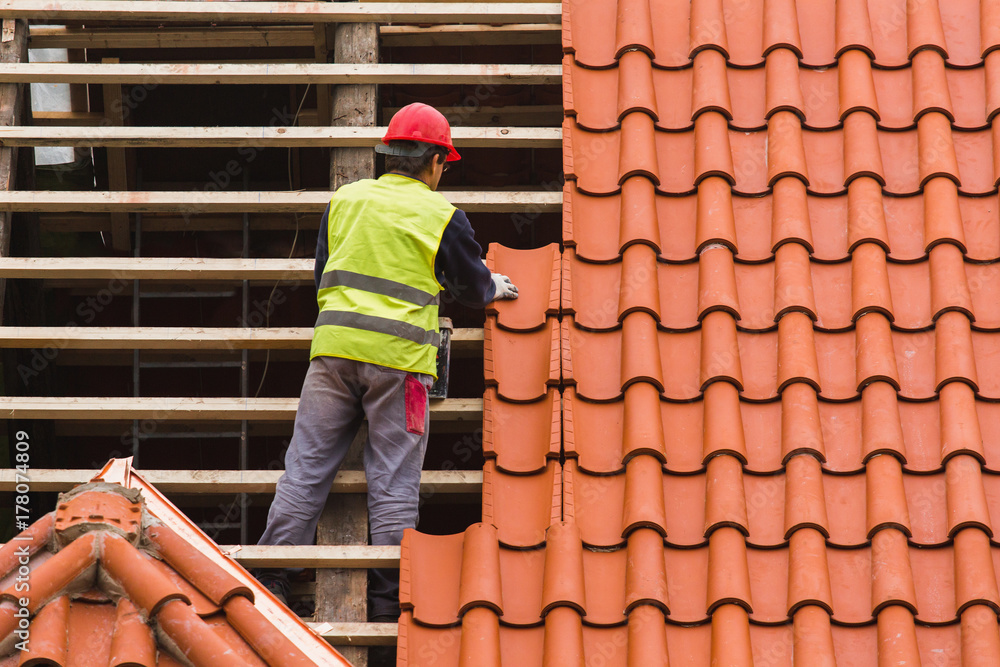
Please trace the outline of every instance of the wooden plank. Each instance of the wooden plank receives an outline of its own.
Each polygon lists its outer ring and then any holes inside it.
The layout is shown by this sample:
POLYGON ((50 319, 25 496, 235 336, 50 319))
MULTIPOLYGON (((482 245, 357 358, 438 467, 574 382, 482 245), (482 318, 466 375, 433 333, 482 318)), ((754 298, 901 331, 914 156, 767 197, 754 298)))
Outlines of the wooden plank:
MULTIPOLYGON (((283 470, 143 470, 142 478, 167 494, 233 494, 237 493, 258 494, 272 494, 283 470)), ((421 492, 455 494, 475 494, 481 492, 483 475, 481 471, 428 471, 421 472, 421 492)), ((39 468, 28 471, 32 492, 65 491, 91 480, 96 471, 91 469, 46 469, 39 468)), ((332 484, 331 494, 354 494, 367 492, 367 484, 362 471, 340 471, 332 484)), ((18 482, 15 468, 0 468, 0 492, 13 492, 18 482)))
MULTIPOLYGON (((152 421, 183 420, 210 420, 293 421, 298 403, 298 398, 165 397, 30 397, 0 396, 0 419, 25 419, 148 420, 152 421)), ((451 421, 474 422, 482 419, 482 399, 451 398, 431 400, 431 421, 451 421)))
MULTIPOLYGON (((302 25, 242 27, 225 26, 205 27, 194 26, 181 28, 163 27, 95 28, 31 27, 29 47, 35 49, 158 49, 181 48, 265 48, 314 47, 313 26, 302 25)), ((504 25, 476 24, 421 26, 379 26, 383 46, 423 46, 436 45, 449 46, 503 44, 555 44, 560 42, 561 28, 558 23, 523 23, 504 25)), ((317 24, 317 29, 323 29, 324 24, 317 24)))
MULTIPOLYGON (((115 211, 150 212, 186 212, 191 214, 214 212, 323 212, 330 200, 330 191, 283 192, 279 191, 241 192, 223 192, 207 189, 192 191, 101 192, 85 191, 0 191, 0 211, 15 212, 111 212, 115 211)), ((467 212, 560 212, 562 205, 562 191, 470 191, 442 190, 441 192, 451 203, 467 212)))
POLYGON ((309 47, 313 45, 313 27, 308 25, 229 27, 224 26, 206 27, 153 27, 101 28, 31 27, 29 47, 35 49, 141 49, 186 48, 309 47))
MULTIPOLYGON (((105 84, 102 88, 106 129, 124 130, 123 96, 121 84, 105 84)), ((128 174, 126 162, 126 151, 121 147, 109 147, 106 152, 109 191, 128 191, 128 174)), ((112 247, 117 251, 131 253, 131 243, 129 213, 120 211, 111 213, 111 235, 112 247)), ((119 62, 117 58, 104 58, 102 64, 115 64, 119 62)))
POLYGON ((214 85, 220 84, 396 84, 553 85, 561 83, 561 65, 479 64, 391 64, 311 63, 247 64, 231 63, 221 64, 201 63, 197 64, 11 63, 0 65, 0 83, 85 83, 106 84, 143 83, 161 85, 188 84, 214 85))
POLYGON ((36 126, 95 126, 100 125, 104 117, 101 113, 97 112, 83 111, 42 111, 32 110, 32 124, 36 126))
POLYGON ((0 277, 29 279, 115 279, 124 280, 141 279, 172 280, 276 280, 302 282, 314 282, 314 259, 254 258, 250 259, 186 257, 172 258, 150 257, 78 257, 62 258, 40 257, 2 257, 0 261, 0 277))
POLYGON ((315 632, 321 636, 332 645, 338 648, 347 658, 348 654, 341 647, 356 646, 391 646, 396 644, 398 632, 398 625, 394 623, 329 622, 313 622, 307 624, 315 632))
POLYGON ((557 3, 463 3, 413 2, 378 3, 272 2, 228 3, 182 1, 171 2, 159 1, 132 2, 121 0, 0 0, 0 18, 19 18, 42 19, 51 24, 69 21, 151 21, 238 22, 264 24, 289 23, 348 23, 352 22, 399 23, 525 23, 536 22, 559 23, 561 19, 561 5, 557 3))
POLYGON ((424 26, 413 25, 391 26, 380 26, 380 33, 383 45, 388 47, 489 45, 559 44, 561 40, 561 26, 557 23, 540 24, 480 25, 475 24, 424 26))
MULTIPOLYGON (((0 348, 42 348, 51 347, 61 350, 117 350, 128 351, 136 349, 165 350, 221 349, 296 349, 309 349, 313 333, 312 327, 261 328, 146 327, 0 327, 0 348)), ((483 329, 459 328, 452 331, 452 353, 466 354, 477 350, 481 352, 483 341, 483 329)))
MULTIPOLYGON (((0 146, 37 146, 178 147, 358 147, 370 149, 379 144, 386 131, 384 127, 165 127, 108 126, 87 127, 15 126, 0 128, 0 146)), ((457 147, 507 148, 560 148, 562 144, 562 128, 490 127, 455 127, 451 133, 457 147)))
POLYGON ((400 557, 400 546, 340 545, 231 545, 219 547, 225 554, 233 558, 246 568, 259 567, 275 568, 279 567, 286 568, 298 567, 305 568, 345 568, 356 569, 376 567, 392 568, 399 567, 400 557))

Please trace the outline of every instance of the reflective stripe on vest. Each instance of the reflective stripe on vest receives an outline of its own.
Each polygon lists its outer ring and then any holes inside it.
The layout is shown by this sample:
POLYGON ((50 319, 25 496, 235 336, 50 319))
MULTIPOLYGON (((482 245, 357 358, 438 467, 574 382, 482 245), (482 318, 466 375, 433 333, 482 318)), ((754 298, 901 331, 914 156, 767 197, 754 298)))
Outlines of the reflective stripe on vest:
POLYGON ((432 294, 399 282, 342 270, 334 270, 324 273, 321 279, 320 290, 337 286, 353 288, 388 296, 422 306, 439 303, 439 294, 432 294))
POLYGON ((436 359, 440 336, 437 325, 439 294, 442 288, 434 273, 434 266, 442 235, 455 209, 446 199, 418 180, 388 173, 377 180, 367 179, 341 186, 332 198, 327 223, 328 258, 321 280, 317 297, 320 310, 316 323, 310 356, 338 356, 414 372, 436 375, 436 359))

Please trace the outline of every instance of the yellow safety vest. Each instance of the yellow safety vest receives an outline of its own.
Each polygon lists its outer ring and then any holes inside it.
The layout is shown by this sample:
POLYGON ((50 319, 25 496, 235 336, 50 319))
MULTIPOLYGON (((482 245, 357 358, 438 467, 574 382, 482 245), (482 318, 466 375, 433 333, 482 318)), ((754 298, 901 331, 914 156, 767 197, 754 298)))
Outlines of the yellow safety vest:
POLYGON ((339 187, 331 201, 327 226, 329 255, 318 292, 319 315, 315 327, 310 356, 336 356, 436 376, 436 357, 440 339, 438 324, 439 293, 443 288, 435 276, 434 266, 443 233, 455 209, 444 197, 419 180, 395 174, 386 174, 376 180, 366 179, 339 187))

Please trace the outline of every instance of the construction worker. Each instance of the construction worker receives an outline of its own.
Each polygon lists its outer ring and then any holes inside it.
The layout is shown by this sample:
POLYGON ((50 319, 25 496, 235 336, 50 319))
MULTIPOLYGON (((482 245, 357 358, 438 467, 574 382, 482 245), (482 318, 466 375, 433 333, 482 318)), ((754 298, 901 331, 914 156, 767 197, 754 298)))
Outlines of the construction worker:
MULTIPOLYGON (((481 250, 466 215, 435 191, 443 172, 460 157, 452 144, 449 122, 438 110, 417 102, 397 111, 376 151, 386 155, 386 174, 377 179, 364 179, 338 188, 323 216, 317 246, 315 273, 319 309, 310 354, 311 362, 305 378, 291 440, 260 544, 311 544, 333 480, 365 416, 369 422, 364 454, 372 545, 399 545, 405 529, 417 526, 419 483, 429 432, 428 392, 436 376, 439 292, 444 289, 461 304, 480 309, 494 299, 517 298, 517 289, 505 275, 491 274, 481 259, 481 250)), ((375 621, 394 621, 399 617, 398 569, 373 570, 369 596, 369 619, 375 621)), ((258 571, 258 577, 272 592, 287 599, 288 588, 286 571, 258 571)))

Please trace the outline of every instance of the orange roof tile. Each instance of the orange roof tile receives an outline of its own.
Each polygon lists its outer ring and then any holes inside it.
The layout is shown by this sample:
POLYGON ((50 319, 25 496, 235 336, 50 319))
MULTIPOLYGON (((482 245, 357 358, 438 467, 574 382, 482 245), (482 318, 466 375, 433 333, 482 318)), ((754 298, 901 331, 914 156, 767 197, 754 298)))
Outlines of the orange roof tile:
POLYGON ((528 252, 493 249, 494 260, 524 271, 530 302, 497 304, 486 331, 507 348, 487 354, 487 416, 499 445, 488 451, 484 523, 447 539, 408 533, 402 566, 414 583, 401 628, 400 665, 425 665, 431 648, 439 664, 600 665, 1000 664, 997 536, 1000 532, 1000 317, 997 114, 1000 109, 1000 11, 992 1, 826 0, 567 0, 563 5, 565 174, 560 309, 554 312, 549 248, 528 252), (467 570, 464 562, 484 551, 496 572, 467 570), (478 602, 458 592, 472 590, 471 577, 491 579, 478 602), (548 415, 560 403, 562 425, 558 448, 548 415), (496 427, 518 413, 517 426, 496 427))
POLYGON ((91 482, 60 495, 58 507, 0 548, 0 665, 49 665, 236 666, 349 665, 345 660, 256 582, 160 494, 131 469, 130 458, 112 460, 91 482))

